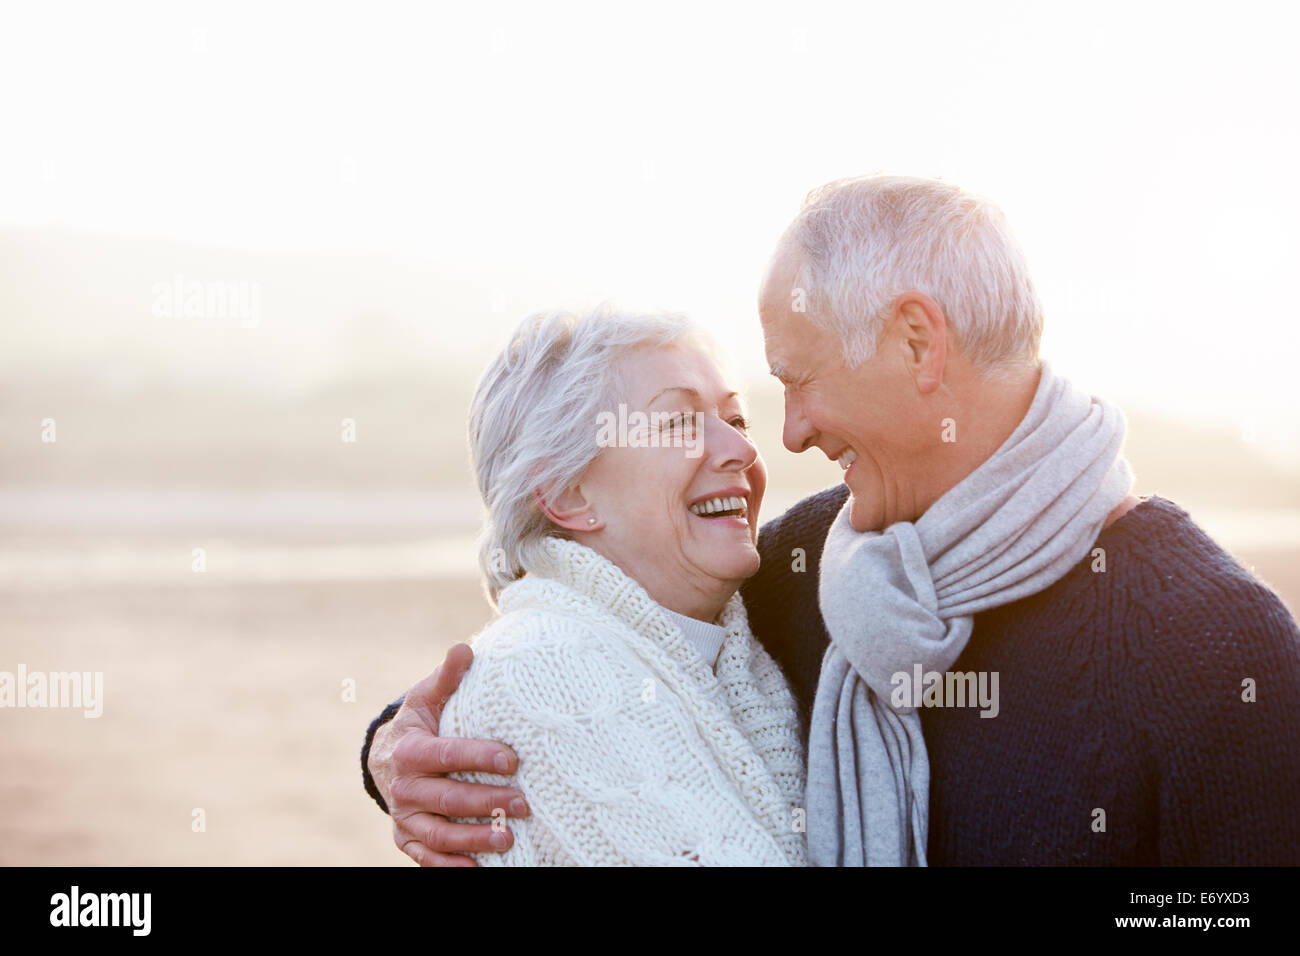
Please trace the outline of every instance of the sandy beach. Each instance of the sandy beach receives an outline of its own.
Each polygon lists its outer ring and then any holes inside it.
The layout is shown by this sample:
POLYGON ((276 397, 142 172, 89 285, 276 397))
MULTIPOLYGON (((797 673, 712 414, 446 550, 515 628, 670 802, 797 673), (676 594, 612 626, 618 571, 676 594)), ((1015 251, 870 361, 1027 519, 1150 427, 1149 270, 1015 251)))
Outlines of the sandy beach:
MULTIPOLYGON (((103 671, 103 714, 93 719, 74 709, 27 709, 4 712, 0 751, 0 863, 48 865, 402 865, 409 862, 392 845, 388 820, 361 790, 358 754, 365 725, 383 705, 437 665, 448 645, 472 636, 491 615, 476 578, 434 571, 402 577, 387 566, 359 580, 330 573, 319 544, 287 539, 276 546, 279 577, 189 572, 187 538, 157 538, 116 549, 139 555, 133 581, 112 579, 108 571, 59 580, 57 559, 0 591, 4 669, 103 671), (176 574, 144 573, 169 551, 175 556, 176 574), (195 810, 203 810, 205 830, 194 832, 195 810), (347 686, 355 686, 355 702, 344 700, 347 686)), ((1300 551, 1272 549, 1239 554, 1295 608, 1300 600, 1300 551)), ((370 555, 436 553, 436 541, 392 543, 370 555)), ((94 543, 62 536, 44 550, 67 555, 94 543)), ((463 550, 445 564, 467 560, 463 550)))
POLYGON ((400 580, 267 585, 79 589, 75 596, 46 590, 0 593, 6 660, 45 670, 81 669, 104 672, 104 714, 88 719, 79 710, 31 709, 7 712, 0 747, 0 863, 84 865, 362 865, 401 864, 405 859, 391 844, 388 821, 361 789, 358 754, 365 726, 385 702, 439 662, 446 647, 471 635, 487 619, 488 609, 474 580, 400 580), (195 809, 204 810, 206 831, 194 833, 195 809), (355 681, 355 702, 344 702, 345 681, 355 681))

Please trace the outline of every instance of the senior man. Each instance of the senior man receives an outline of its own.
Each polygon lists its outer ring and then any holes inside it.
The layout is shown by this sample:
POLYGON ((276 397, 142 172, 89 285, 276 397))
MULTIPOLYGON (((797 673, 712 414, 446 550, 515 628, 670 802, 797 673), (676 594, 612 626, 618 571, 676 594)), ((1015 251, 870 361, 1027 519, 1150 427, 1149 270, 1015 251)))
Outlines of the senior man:
MULTIPOLYGON (((1281 602, 1169 500, 1131 496, 1132 475, 1121 454, 1125 425, 1119 410, 1078 390, 1038 357, 1043 313, 1021 252, 997 208, 942 181, 871 176, 832 183, 814 192, 779 242, 759 297, 768 361, 786 390, 785 446, 797 454, 815 447, 845 468, 843 484, 805 500, 763 527, 759 540, 762 568, 742 589, 754 633, 783 668, 798 699, 808 740, 807 822, 810 860, 822 865, 1202 865, 1300 862, 1300 630, 1281 602)), ((437 739, 439 709, 469 663, 470 651, 458 644, 439 670, 372 723, 361 758, 368 791, 392 813, 396 844, 421 864, 468 864, 460 853, 508 847, 508 831, 445 819, 527 814, 515 791, 446 780, 452 771, 514 772, 514 755, 498 743, 437 739)))

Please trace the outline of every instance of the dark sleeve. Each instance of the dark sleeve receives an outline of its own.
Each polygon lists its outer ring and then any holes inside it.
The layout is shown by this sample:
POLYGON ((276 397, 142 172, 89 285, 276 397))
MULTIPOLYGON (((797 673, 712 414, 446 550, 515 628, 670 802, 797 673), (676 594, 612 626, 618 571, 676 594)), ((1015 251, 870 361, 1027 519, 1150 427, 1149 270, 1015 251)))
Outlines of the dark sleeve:
POLYGON ((400 708, 405 695, 385 707, 381 712, 370 724, 366 733, 361 754, 361 765, 365 792, 370 795, 385 813, 389 812, 387 805, 378 791, 368 767, 368 758, 375 733, 380 726, 390 721, 400 708))
POLYGON ((790 683, 805 733, 809 722, 822 659, 829 641, 819 609, 817 581, 821 554, 826 534, 848 495, 847 487, 841 484, 803 500, 761 528, 758 543, 761 561, 760 570, 741 587, 750 626, 755 636, 781 668, 790 683))
POLYGON ((1148 699, 1136 705, 1148 710, 1147 731, 1158 779, 1159 852, 1161 865, 1300 865, 1300 632, 1294 619, 1273 592, 1235 564, 1228 569, 1204 575, 1194 594, 1182 594, 1177 609, 1164 602, 1163 631, 1157 654, 1143 663, 1141 684, 1131 689, 1148 699))

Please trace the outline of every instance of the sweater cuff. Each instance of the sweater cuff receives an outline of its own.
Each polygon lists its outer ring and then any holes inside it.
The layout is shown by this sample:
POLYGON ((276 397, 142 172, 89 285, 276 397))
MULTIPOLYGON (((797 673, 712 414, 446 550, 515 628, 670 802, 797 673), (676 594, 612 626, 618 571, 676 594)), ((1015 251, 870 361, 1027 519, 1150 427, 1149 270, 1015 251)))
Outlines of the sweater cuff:
POLYGON ((385 813, 389 813, 389 808, 376 787, 368 766, 368 759, 371 747, 375 734, 380 726, 390 721, 400 708, 404 700, 404 696, 387 705, 381 713, 371 722, 367 730, 361 754, 361 765, 365 790, 385 813))

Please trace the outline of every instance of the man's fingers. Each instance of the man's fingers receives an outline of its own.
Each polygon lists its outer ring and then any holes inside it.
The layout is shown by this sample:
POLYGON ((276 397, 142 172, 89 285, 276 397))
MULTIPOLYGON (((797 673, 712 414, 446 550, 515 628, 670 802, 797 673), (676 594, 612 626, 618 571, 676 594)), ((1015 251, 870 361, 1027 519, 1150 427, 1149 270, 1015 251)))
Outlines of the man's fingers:
POLYGON ((403 775, 393 781, 390 808, 403 813, 409 808, 414 811, 433 813, 446 817, 475 818, 490 818, 495 810, 500 810, 510 817, 527 817, 530 811, 520 792, 512 788, 462 782, 442 777, 415 776, 403 775))
POLYGON ((403 704, 410 709, 424 714, 426 722, 431 728, 437 729, 443 707, 457 688, 465 672, 472 663, 473 653, 468 644, 458 643, 449 649, 442 664, 430 675, 413 686, 408 692, 403 704))
POLYGON ((470 857, 465 855, 436 853, 425 847, 416 840, 411 839, 401 847, 402 851, 422 867, 477 867, 477 863, 470 857))
POLYGON ((394 750, 393 760, 398 776, 409 774, 440 774, 476 771, 501 774, 513 774, 517 769, 517 758, 511 749, 502 744, 490 741, 455 738, 442 738, 421 734, 411 733, 403 737, 394 750))
POLYGON ((394 819, 395 841, 400 848, 414 859, 412 842, 420 844, 424 849, 443 854, 503 852, 513 846, 513 836, 508 827, 495 828, 493 824, 467 824, 450 822, 441 817, 426 813, 419 813, 394 819))

